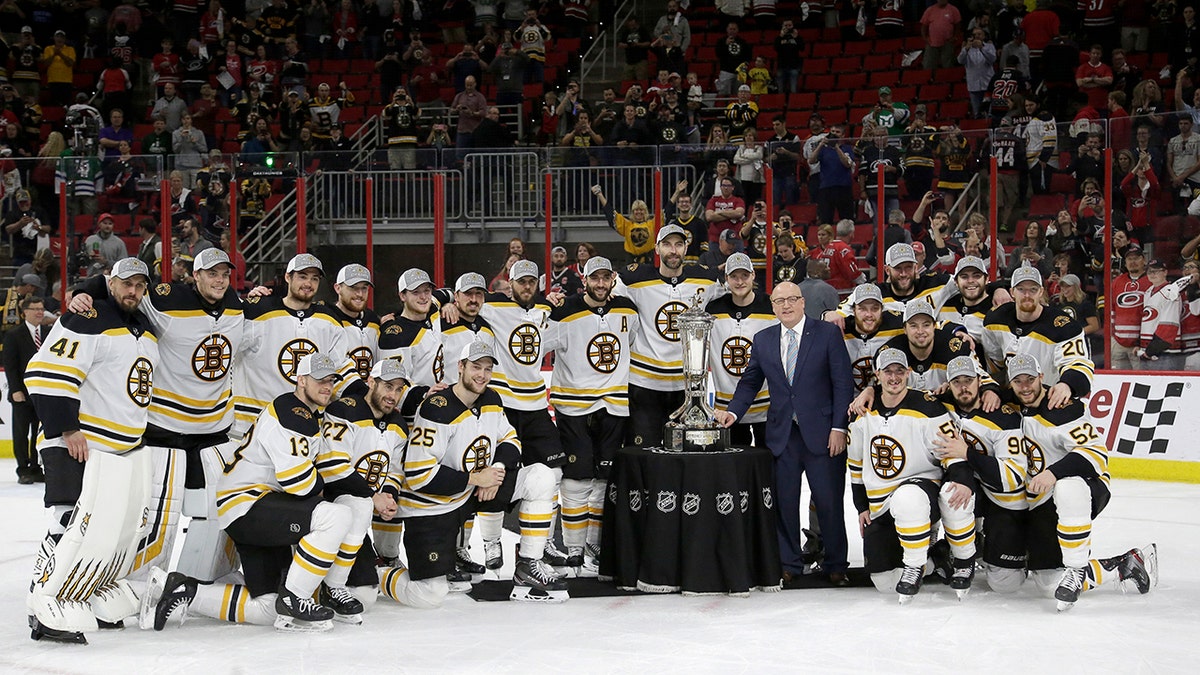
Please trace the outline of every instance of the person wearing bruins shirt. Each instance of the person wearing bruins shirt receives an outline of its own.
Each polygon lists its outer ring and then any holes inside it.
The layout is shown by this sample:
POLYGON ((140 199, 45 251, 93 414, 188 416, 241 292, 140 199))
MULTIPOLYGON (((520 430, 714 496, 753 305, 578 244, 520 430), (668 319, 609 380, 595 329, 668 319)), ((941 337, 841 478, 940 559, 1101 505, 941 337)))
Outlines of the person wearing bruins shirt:
MULTIPOLYGON (((974 358, 969 343, 955 331, 936 328, 933 306, 923 299, 908 302, 904 309, 904 335, 892 337, 884 347, 897 349, 906 354, 910 370, 909 387, 941 395, 946 390, 948 381, 946 368, 950 360, 958 356, 974 358)), ((989 412, 1000 406, 997 383, 977 364, 983 379, 982 406, 989 412)))
POLYGON ((234 372, 235 417, 231 437, 240 440, 253 421, 267 404, 282 392, 290 390, 295 386, 296 368, 305 355, 315 352, 322 352, 344 361, 339 373, 338 391, 343 392, 349 387, 362 384, 354 362, 344 355, 348 354, 346 334, 342 324, 327 308, 313 302, 324 272, 319 258, 303 252, 292 258, 286 268, 285 279, 287 288, 284 297, 252 295, 245 303, 245 359, 234 372))
POLYGON ((393 94, 392 102, 384 108, 381 114, 385 125, 388 165, 391 170, 410 170, 416 168, 416 156, 418 141, 418 124, 421 111, 414 103, 404 87, 398 87, 393 94))
POLYGON ((146 265, 135 258, 123 258, 114 265, 107 296, 82 314, 66 314, 55 324, 26 369, 25 384, 42 427, 37 443, 46 475, 44 502, 53 519, 37 554, 27 604, 34 639, 87 643, 83 632, 97 630, 97 619, 114 625, 132 614, 127 608, 136 606, 136 596, 125 579, 137 551, 143 508, 149 496, 151 453, 142 448, 159 356, 157 341, 149 322, 137 312, 152 275, 146 265), (75 576, 79 569, 112 570, 112 575, 84 582, 75 576), (97 525, 87 526, 93 514, 97 525), (87 514, 74 519, 76 510, 87 514))
POLYGON ((1026 551, 1023 539, 1004 536, 1023 527, 1027 511, 1025 496, 1027 461, 1021 416, 1019 408, 1008 402, 991 412, 984 411, 981 405, 981 381, 975 360, 960 355, 951 360, 947 367, 953 411, 958 419, 959 436, 940 435, 935 441, 937 456, 944 461, 965 460, 973 471, 987 498, 976 500, 976 515, 983 522, 983 557, 986 581, 993 591, 1010 592, 1024 579, 1026 551))
POLYGON ((1046 382, 1050 387, 1048 406, 1052 408, 1064 407, 1074 398, 1085 396, 1091 391, 1094 368, 1082 326, 1060 308, 1042 305, 1043 284, 1040 272, 1032 266, 1023 266, 1014 272, 1010 283, 1014 300, 989 312, 984 321, 983 348, 992 369, 1002 371, 1006 358, 1016 354, 1029 354, 1045 367, 1046 382))
POLYGON ((433 303, 434 284, 426 272, 415 267, 405 271, 398 280, 398 295, 403 305, 401 312, 383 324, 379 342, 380 359, 399 358, 406 366, 413 385, 432 386, 443 380, 444 368, 440 315, 433 303))
POLYGON ((338 273, 334 287, 338 300, 330 310, 331 314, 340 321, 346 334, 347 346, 346 356, 352 360, 360 378, 365 381, 373 366, 379 359, 380 320, 377 314, 367 306, 368 295, 373 285, 370 271, 362 265, 354 263, 343 267, 338 273))
POLYGON ((693 213, 692 196, 687 192, 688 180, 680 180, 665 209, 666 224, 678 226, 686 232, 687 247, 684 259, 685 264, 696 264, 703 253, 708 250, 707 223, 701 218, 693 213))
POLYGON ((853 321, 848 323, 844 335, 854 376, 854 387, 856 394, 874 385, 874 356, 892 338, 903 335, 905 323, 901 314, 884 310, 881 291, 875 284, 865 283, 857 286, 848 299, 853 311, 853 321))
POLYGON ((340 112, 354 103, 355 99, 353 94, 347 87, 345 82, 339 82, 341 95, 335 99, 331 96, 331 88, 328 83, 322 83, 318 86, 317 95, 310 100, 308 106, 312 121, 312 134, 314 139, 329 141, 331 134, 331 129, 339 125, 340 112))
MULTIPOLYGON (((951 324, 962 326, 976 344, 977 348, 982 346, 985 316, 993 309, 998 299, 993 293, 987 281, 986 264, 982 259, 976 256, 965 256, 957 262, 953 279, 959 294, 941 306, 938 318, 943 324, 951 324)), ((1010 298, 1004 298, 1003 302, 1008 302, 1010 298)))
MULTIPOLYGON (((1011 530, 996 535, 1023 544, 1028 553, 1026 567, 1041 590, 1053 593, 1060 612, 1072 608, 1080 593, 1110 581, 1132 581, 1140 593, 1147 593, 1157 582, 1157 556, 1155 543, 1107 559, 1090 559, 1092 523, 1110 500, 1107 447, 1084 402, 1075 396, 1058 405, 1052 400, 1053 389, 1045 386, 1043 373, 1053 371, 1040 365, 1034 355, 1020 352, 1005 361, 1015 400, 1021 405, 1028 463, 1026 498, 1029 510, 1025 523, 1012 523, 1011 530)), ((1008 590, 1016 590, 1025 577, 1013 574, 1008 590)))
MULTIPOLYGON (((709 358, 715 392, 716 409, 725 409, 732 400, 739 381, 749 362, 755 333, 774 323, 778 323, 768 296, 755 290, 755 278, 753 264, 749 256, 743 253, 733 253, 725 263, 725 278, 729 294, 709 302, 704 310, 714 317, 710 341, 709 358)), ((769 402, 767 386, 764 382, 746 413, 730 429, 730 439, 733 444, 766 448, 765 427, 769 402)))
POLYGON ((597 569, 606 485, 617 451, 624 443, 629 412, 628 389, 631 341, 641 327, 637 306, 627 298, 612 295, 615 278, 610 260, 592 256, 583 267, 585 292, 569 299, 551 312, 547 341, 555 357, 549 400, 555 410, 557 426, 564 449, 569 449, 561 483, 561 509, 564 543, 567 548, 567 567, 597 569))
POLYGON ((773 264, 774 283, 791 282, 799 284, 806 275, 806 268, 807 256, 798 256, 796 251, 797 243, 790 231, 785 231, 781 234, 777 235, 774 244, 776 253, 773 264))
POLYGON ((683 401, 682 354, 676 322, 676 316, 698 300, 701 307, 725 293, 725 289, 717 281, 717 271, 701 266, 684 265, 683 260, 687 245, 686 233, 681 227, 668 225, 658 231, 656 249, 660 262, 659 268, 635 263, 621 272, 617 292, 630 298, 638 308, 643 329, 633 336, 629 386, 631 444, 640 447, 656 447, 662 444, 664 426, 669 416, 683 401))
POLYGON ((328 459, 328 448, 321 432, 321 409, 331 402, 340 366, 329 354, 313 352, 299 359, 294 389, 275 398, 262 411, 220 478, 217 494, 220 523, 237 546, 245 581, 242 585, 219 584, 199 585, 197 580, 175 571, 168 575, 157 569, 142 599, 142 625, 160 630, 178 609, 230 622, 271 625, 282 631, 311 632, 331 630, 331 619, 360 624, 364 606, 345 585, 371 522, 372 498, 363 478, 350 470, 327 482, 317 466, 328 459))
POLYGON ((630 257, 634 264, 648 264, 653 258, 654 247, 653 243, 655 224, 649 212, 649 208, 644 200, 638 199, 631 204, 631 214, 628 218, 614 209, 598 184, 591 188, 593 194, 600 203, 610 227, 624 238, 624 250, 630 257))
POLYGON ((971 588, 975 550, 974 479, 969 465, 961 459, 941 459, 935 455, 937 438, 957 436, 956 424, 945 406, 930 394, 910 388, 907 358, 902 351, 885 347, 874 360, 880 392, 877 406, 851 423, 848 461, 853 502, 858 513, 866 567, 877 590, 886 593, 894 589, 902 604, 910 602, 920 589, 929 560, 932 524, 940 518, 954 561, 949 584, 962 595, 971 588))

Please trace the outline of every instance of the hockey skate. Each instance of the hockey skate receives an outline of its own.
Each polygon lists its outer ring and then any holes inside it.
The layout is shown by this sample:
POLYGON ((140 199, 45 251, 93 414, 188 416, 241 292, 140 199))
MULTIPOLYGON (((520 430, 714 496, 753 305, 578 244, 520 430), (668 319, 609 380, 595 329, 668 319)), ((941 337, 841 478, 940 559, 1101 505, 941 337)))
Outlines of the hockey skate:
POLYGON ((514 587, 510 595, 511 600, 530 602, 559 603, 564 602, 569 598, 566 581, 546 561, 518 557, 513 576, 514 587))
POLYGON ((558 549, 551 540, 547 540, 544 548, 544 552, 542 560, 548 564, 556 568, 568 566, 568 555, 558 549))
POLYGON ((955 559, 953 573, 949 582, 950 587, 956 592, 957 596, 960 600, 966 597, 970 590, 975 574, 975 567, 973 558, 965 560, 955 559))
POLYGON ((142 597, 139 612, 139 626, 144 630, 152 628, 157 631, 163 630, 169 618, 177 612, 181 626, 186 621, 187 611, 197 592, 198 581, 179 572, 168 574, 160 568, 155 567, 151 570, 147 587, 142 597))
POLYGON ((287 632, 324 632, 332 629, 332 623, 335 613, 332 609, 323 606, 306 597, 298 597, 281 585, 276 600, 275 607, 277 614, 274 625, 277 630, 287 632))
POLYGON ((899 596, 899 604, 905 605, 910 603, 920 590, 923 578, 924 568, 920 566, 904 566, 901 571, 901 575, 895 589, 899 596))
POLYGON ((29 624, 31 628, 31 639, 36 641, 43 640, 47 640, 71 644, 89 644, 83 632, 52 629, 44 625, 34 616, 29 616, 29 624))
POLYGON ((500 569, 504 565, 503 548, 501 539, 489 540, 484 539, 485 565, 486 569, 493 570, 500 569))
POLYGON ((819 534, 807 529, 802 529, 803 542, 802 551, 802 562, 815 571, 823 561, 824 555, 824 547, 823 540, 819 534))
POLYGON ((1127 581, 1131 581, 1140 594, 1146 594, 1158 583, 1157 545, 1152 543, 1145 547, 1132 549, 1123 555, 1120 560, 1119 571, 1122 589, 1125 590, 1127 581))
POLYGON ((447 574, 446 578, 449 585, 449 591, 456 593, 464 593, 470 591, 472 587, 472 576, 470 573, 457 569, 447 574))
POLYGON ((362 623, 362 614, 365 608, 360 600, 344 587, 331 587, 322 582, 319 591, 319 600, 321 605, 334 611, 334 620, 357 625, 362 623))
POLYGON ((1066 568, 1055 591, 1054 595, 1057 601, 1057 608, 1059 612, 1070 610, 1077 600, 1081 591, 1086 573, 1085 568, 1066 568))
POLYGON ((486 571, 485 566, 474 561, 470 556, 469 547, 461 547, 456 550, 456 570, 474 575, 483 575, 486 571))
POLYGON ((566 562, 568 567, 575 568, 581 568, 584 563, 584 556, 585 548, 581 546, 568 547, 566 562))
MULTIPOLYGON (((40 611, 65 625, 81 626, 87 623, 89 618, 95 621, 89 603, 62 601, 52 598, 43 601, 37 606, 40 611)), ((31 629, 31 640, 46 640, 76 644, 88 644, 84 631, 72 630, 68 628, 55 628, 45 624, 34 612, 28 616, 28 624, 31 629)))

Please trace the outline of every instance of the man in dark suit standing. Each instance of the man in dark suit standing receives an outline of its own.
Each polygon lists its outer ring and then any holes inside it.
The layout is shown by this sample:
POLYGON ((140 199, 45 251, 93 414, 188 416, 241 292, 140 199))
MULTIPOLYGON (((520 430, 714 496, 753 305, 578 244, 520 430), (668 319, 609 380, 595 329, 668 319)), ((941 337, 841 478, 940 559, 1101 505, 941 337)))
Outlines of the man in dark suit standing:
POLYGON ((800 519, 801 478, 806 471, 826 549, 824 570, 833 586, 846 586, 848 544, 844 522, 845 454, 849 422, 847 409, 853 396, 851 365, 842 334, 834 325, 805 318, 805 302, 799 286, 787 281, 776 286, 771 296, 773 310, 780 322, 755 334, 750 359, 727 410, 716 412, 716 421, 728 427, 746 412, 765 379, 770 396, 765 442, 774 456, 776 492, 779 508, 778 532, 785 583, 803 572, 800 519))
POLYGON ((41 325, 45 310, 44 302, 39 296, 31 295, 21 299, 19 306, 23 322, 6 333, 3 342, 3 362, 9 390, 9 397, 12 407, 13 449, 17 464, 18 484, 28 484, 44 481, 44 475, 38 461, 36 443, 39 421, 24 383, 26 366, 41 345, 41 341, 49 331, 41 325))

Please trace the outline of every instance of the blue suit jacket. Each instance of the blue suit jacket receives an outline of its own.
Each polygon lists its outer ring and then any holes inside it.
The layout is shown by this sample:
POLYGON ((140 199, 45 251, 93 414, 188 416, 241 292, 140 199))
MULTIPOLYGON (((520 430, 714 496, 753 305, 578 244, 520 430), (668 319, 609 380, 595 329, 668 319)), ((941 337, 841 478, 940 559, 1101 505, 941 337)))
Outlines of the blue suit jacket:
POLYGON ((847 410, 853 397, 851 365, 842 334, 833 324, 806 318, 801 336, 794 379, 789 383, 781 358, 781 324, 775 324, 760 331, 754 336, 750 361, 740 380, 728 410, 739 418, 745 413, 765 379, 771 399, 766 424, 766 444, 775 456, 782 455, 788 445, 791 419, 795 415, 805 445, 810 453, 827 453, 829 434, 833 428, 848 429, 849 422, 847 410))

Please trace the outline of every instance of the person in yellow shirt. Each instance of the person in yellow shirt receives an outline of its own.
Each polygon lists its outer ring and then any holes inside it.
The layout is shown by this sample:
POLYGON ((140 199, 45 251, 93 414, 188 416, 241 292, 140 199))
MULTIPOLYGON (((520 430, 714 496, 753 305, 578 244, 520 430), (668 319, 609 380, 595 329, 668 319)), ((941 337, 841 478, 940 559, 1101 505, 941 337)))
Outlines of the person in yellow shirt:
POLYGON ((767 67, 766 60, 761 56, 755 58, 754 66, 749 69, 747 79, 750 86, 752 95, 760 95, 769 93, 768 85, 772 82, 773 78, 767 67))
POLYGON ((644 200, 638 199, 632 202, 629 217, 615 211, 604 194, 600 185, 594 185, 591 190, 599 201, 610 226, 624 237, 624 249, 630 256, 633 263, 649 264, 653 261, 656 226, 648 206, 644 200))
POLYGON ((44 69, 45 80, 53 101, 67 101, 72 100, 73 91, 74 69, 76 62, 76 53, 74 48, 66 43, 66 32, 58 29, 53 36, 54 43, 44 49, 40 62, 44 69))

